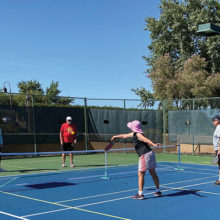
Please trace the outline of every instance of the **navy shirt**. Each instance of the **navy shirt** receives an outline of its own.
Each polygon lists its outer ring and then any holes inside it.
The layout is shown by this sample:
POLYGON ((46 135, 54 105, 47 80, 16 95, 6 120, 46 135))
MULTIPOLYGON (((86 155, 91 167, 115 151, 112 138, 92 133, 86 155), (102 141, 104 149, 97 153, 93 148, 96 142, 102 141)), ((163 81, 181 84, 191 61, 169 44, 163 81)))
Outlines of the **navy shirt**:
POLYGON ((136 153, 137 153, 139 157, 151 151, 152 151, 152 150, 148 144, 148 143, 138 140, 137 133, 133 133, 133 139, 135 147, 136 153))

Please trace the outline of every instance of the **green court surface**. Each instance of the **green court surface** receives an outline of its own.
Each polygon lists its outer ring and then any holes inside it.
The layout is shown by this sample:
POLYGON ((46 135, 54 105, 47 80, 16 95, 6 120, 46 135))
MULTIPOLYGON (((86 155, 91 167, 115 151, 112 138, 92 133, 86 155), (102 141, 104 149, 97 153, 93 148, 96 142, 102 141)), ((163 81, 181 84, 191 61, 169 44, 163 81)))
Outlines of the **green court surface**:
MULTIPOLYGON (((93 168, 97 169, 105 167, 105 153, 95 153, 91 154, 74 155, 74 168, 69 168, 69 157, 67 154, 66 161, 66 167, 62 169, 61 155, 51 156, 52 155, 42 156, 23 157, 17 158, 3 158, 1 162, 1 168, 5 170, 5 172, 0 172, 0 176, 6 176, 26 174, 55 172, 59 172, 82 169, 93 168)), ((128 165, 137 165, 138 161, 138 157, 136 153, 121 152, 119 153, 113 152, 115 153, 108 153, 107 158, 107 167, 115 166, 128 165)), ((212 156, 202 156, 184 155, 180 155, 181 163, 200 164, 211 165, 212 156)), ((156 153, 156 158, 158 162, 178 163, 178 154, 168 153, 156 153)))

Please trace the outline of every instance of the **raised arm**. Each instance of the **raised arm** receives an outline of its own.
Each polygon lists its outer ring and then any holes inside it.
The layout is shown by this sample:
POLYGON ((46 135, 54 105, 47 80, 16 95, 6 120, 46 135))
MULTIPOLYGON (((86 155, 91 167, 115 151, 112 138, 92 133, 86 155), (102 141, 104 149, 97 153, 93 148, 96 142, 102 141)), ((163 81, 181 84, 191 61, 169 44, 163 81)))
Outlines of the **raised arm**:
POLYGON ((159 146, 161 144, 156 144, 149 139, 144 136, 140 133, 137 133, 137 136, 139 140, 147 143, 155 147, 159 146))
POLYGON ((116 138, 120 138, 124 139, 128 138, 133 137, 133 132, 125 134, 114 135, 111 139, 112 141, 116 139, 116 138))

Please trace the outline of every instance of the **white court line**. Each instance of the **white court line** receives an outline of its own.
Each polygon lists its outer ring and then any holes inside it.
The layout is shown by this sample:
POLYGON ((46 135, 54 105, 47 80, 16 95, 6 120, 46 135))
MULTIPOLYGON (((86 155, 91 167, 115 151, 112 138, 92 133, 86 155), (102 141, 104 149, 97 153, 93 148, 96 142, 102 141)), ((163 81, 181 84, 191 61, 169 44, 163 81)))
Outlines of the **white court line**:
MULTIPOLYGON (((197 168, 186 166, 179 166, 182 168, 194 169, 198 170, 196 169, 200 170, 204 170, 215 171, 216 173, 216 170, 215 169, 211 169, 197 168)), ((162 165, 161 163, 159 166, 173 167, 175 166, 162 165)), ((188 164, 191 165, 200 165, 198 164, 188 164)), ((177 163, 175 162, 170 162, 173 163, 177 163)), ((208 165, 204 165, 202 166, 206 166, 208 165)), ((215 168, 214 164, 213 167, 214 168, 215 168)), ((181 165, 184 163, 179 164, 181 165)), ((186 165, 185 162, 184 164, 186 165)))
MULTIPOLYGON (((57 203, 60 204, 58 203, 63 203, 71 201, 76 201, 86 199, 99 197, 103 196, 110 195, 118 194, 131 191, 137 190, 137 188, 133 188, 133 189, 126 190, 114 192, 110 193, 100 194, 92 196, 83 197, 74 199, 59 201, 55 202, 57 203)), ((173 182, 165 184, 163 184, 163 186, 166 185, 178 184, 179 183, 190 182, 199 180, 206 179, 214 177, 216 177, 219 175, 214 175, 212 176, 199 178, 188 180, 173 182)), ((143 188, 146 189, 151 188, 156 186, 154 185, 146 187, 143 188)))
MULTIPOLYGON (((96 177, 103 177, 104 175, 105 174, 101 175, 97 175, 84 177, 80 177, 68 178, 68 180, 84 179, 86 179, 96 177)), ((119 173, 113 173, 109 174, 110 176, 123 174, 134 173, 134 172, 137 173, 137 169, 136 171, 123 172, 119 173)), ((162 169, 164 169, 163 167, 162 169)))
POLYGON ((29 220, 26 218, 18 216, 8 213, 0 211, 0 214, 6 215, 11 217, 18 218, 16 219, 29 220))
MULTIPOLYGON (((131 196, 127 196, 129 197, 125 197, 109 200, 103 201, 95 203, 89 204, 78 206, 77 206, 73 208, 79 208, 85 206, 99 204, 106 202, 109 202, 116 201, 128 198, 131 198, 131 196)), ((30 214, 22 217, 26 217, 39 215, 46 214, 54 212, 64 211, 65 210, 72 209, 73 207, 70 207, 68 208, 62 209, 50 211, 46 212, 30 214)), ((137 190, 135 189, 137 188, 133 189, 122 191, 111 193, 99 195, 88 197, 81 198, 77 199, 62 201, 60 203, 63 202, 71 201, 76 200, 95 197, 99 196, 108 195, 109 195, 123 192, 137 190)), ((160 185, 166 188, 168 184, 169 185, 177 183, 187 182, 199 180, 204 179, 211 178, 209 177, 205 177, 201 178, 197 178, 197 179, 174 182, 171 183, 160 185)), ((163 191, 163 192, 167 191, 171 191, 179 188, 167 187, 172 189, 164 190, 163 191)), ((184 187, 188 187, 196 185, 201 185, 201 183, 198 183, 200 184, 195 184, 187 186, 184 187)), ((155 192, 151 192, 149 193, 145 193, 145 195, 149 195, 154 193, 155 192)), ((148 186, 150 187, 145 187, 145 189, 155 187, 153 186, 148 186)), ((202 183, 203 184, 209 183, 214 181, 209 181, 211 182, 202 183)), ((55 202, 55 204, 60 204, 58 203, 60 202, 55 202)))
POLYGON ((59 209, 45 212, 37 213, 23 216, 21 217, 29 217, 39 215, 47 214, 57 212, 68 210, 73 208, 65 208, 63 209, 59 209))
POLYGON ((15 184, 14 186, 19 186, 28 185, 30 183, 23 183, 19 184, 15 184))
MULTIPOLYGON (((220 193, 211 192, 199 190, 197 192, 208 194, 219 195, 220 197, 220 193)), ((173 187, 163 186, 167 188, 173 188, 171 189, 178 190, 189 191, 191 191, 184 188, 186 187, 181 188, 177 187, 178 188, 173 187)), ((202 182, 201 186, 203 184, 202 182)))
MULTIPOLYGON (((125 199, 130 198, 132 197, 130 196, 126 196, 128 197, 123 197, 114 199, 101 201, 99 202, 86 204, 78 206, 74 206, 77 208, 85 207, 94 205, 101 204, 105 203, 112 202, 125 199)), ((187 186, 182 187, 182 188, 186 188, 188 187, 200 185, 205 184, 211 183, 214 181, 211 181, 203 183, 189 185, 187 186)), ((175 190, 175 188, 172 188, 167 190, 162 190, 163 192, 168 191, 170 191, 175 190)), ((153 194, 155 192, 152 192, 148 193, 143 194, 145 195, 153 194)), ((166 185, 165 183, 163 186, 166 185)), ((179 188, 179 189, 181 190, 181 188, 179 188)), ((176 188, 177 190, 178 188, 176 188)))
POLYGON ((1 187, 3 187, 11 182, 12 182, 18 178, 16 177, 14 178, 13 178, 5 183, 1 185, 0 186, 1 187))

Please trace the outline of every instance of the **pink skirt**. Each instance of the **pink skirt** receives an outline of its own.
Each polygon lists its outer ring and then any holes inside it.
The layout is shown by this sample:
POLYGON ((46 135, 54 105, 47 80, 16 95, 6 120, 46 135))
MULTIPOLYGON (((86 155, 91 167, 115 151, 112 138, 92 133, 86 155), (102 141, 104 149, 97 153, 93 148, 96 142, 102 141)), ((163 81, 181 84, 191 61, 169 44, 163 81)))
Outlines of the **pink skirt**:
POLYGON ((139 158, 139 162, 138 171, 146 172, 144 171, 154 169, 157 167, 155 155, 153 151, 151 151, 145 154, 140 157, 139 158))

